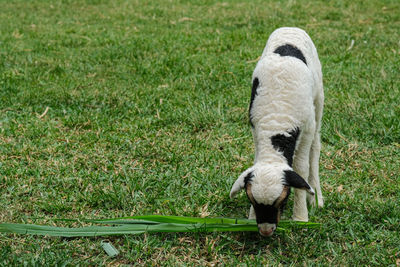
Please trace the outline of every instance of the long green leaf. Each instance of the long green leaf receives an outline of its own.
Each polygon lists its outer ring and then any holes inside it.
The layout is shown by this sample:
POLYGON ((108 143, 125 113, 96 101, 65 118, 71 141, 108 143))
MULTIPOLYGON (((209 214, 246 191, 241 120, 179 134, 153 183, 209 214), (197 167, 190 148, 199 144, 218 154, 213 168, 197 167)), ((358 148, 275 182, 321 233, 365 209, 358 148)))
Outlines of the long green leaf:
POLYGON ((130 224, 114 226, 93 226, 77 228, 70 228, 27 224, 10 224, 4 223, 0 225, 0 232, 7 233, 43 235, 69 237, 77 237, 100 236, 114 235, 131 234, 140 234, 146 232, 211 232, 216 231, 220 232, 241 231, 258 231, 257 226, 253 225, 231 224, 185 224, 163 223, 150 225, 144 224, 130 224))
POLYGON ((255 220, 242 219, 224 218, 204 218, 192 217, 174 216, 152 215, 143 215, 141 216, 132 216, 119 218, 98 220, 86 220, 87 222, 100 223, 116 223, 120 224, 127 223, 136 223, 137 220, 150 222, 163 223, 169 223, 192 224, 198 223, 207 224, 245 224, 256 225, 255 220))
MULTIPOLYGON (((109 219, 105 219, 83 220, 81 221, 95 223, 120 224, 134 224, 141 223, 145 224, 166 223, 171 223, 192 224, 196 223, 207 224, 241 224, 256 225, 256 221, 247 219, 223 218, 206 218, 190 217, 176 216, 154 215, 144 215, 140 216, 132 216, 117 218, 109 219)), ((283 220, 279 222, 279 226, 285 228, 290 227, 313 228, 319 228, 321 223, 292 221, 283 220)), ((57 220, 76 221, 72 219, 59 219, 57 220)))
MULTIPOLYGON (((8 233, 27 234, 58 236, 68 237, 91 236, 121 235, 124 234, 140 234, 146 232, 211 232, 216 231, 220 232, 235 231, 259 231, 255 220, 224 218, 202 218, 174 216, 148 215, 146 216, 134 216, 110 219, 94 220, 58 219, 57 220, 78 222, 81 221, 93 223, 110 224, 115 226, 93 226, 74 228, 59 227, 28 224, 16 224, 6 223, 0 224, 0 232, 8 233)), ((277 230, 279 232, 285 231, 292 227, 309 228, 316 228, 320 226, 320 223, 301 222, 285 221, 281 221, 277 230)))

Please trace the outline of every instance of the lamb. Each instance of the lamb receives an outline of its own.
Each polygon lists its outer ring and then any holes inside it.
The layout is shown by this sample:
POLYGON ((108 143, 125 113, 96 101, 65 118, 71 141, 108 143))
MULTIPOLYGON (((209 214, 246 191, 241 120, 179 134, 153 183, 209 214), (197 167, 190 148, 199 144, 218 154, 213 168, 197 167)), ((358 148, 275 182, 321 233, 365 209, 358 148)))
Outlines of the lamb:
POLYGON ((311 205, 315 206, 316 202, 314 194, 316 189, 318 207, 323 207, 323 199, 320 186, 319 176, 320 130, 324 99, 321 66, 316 49, 311 39, 306 32, 298 28, 284 27, 276 30, 271 34, 253 73, 249 115, 255 147, 255 156, 254 165, 243 172, 232 186, 230 197, 234 197, 240 189, 245 189, 247 196, 251 203, 249 218, 256 219, 260 235, 265 236, 271 236, 275 230, 290 193, 290 188, 295 187, 294 200, 293 219, 299 221, 308 221, 307 199, 311 205))

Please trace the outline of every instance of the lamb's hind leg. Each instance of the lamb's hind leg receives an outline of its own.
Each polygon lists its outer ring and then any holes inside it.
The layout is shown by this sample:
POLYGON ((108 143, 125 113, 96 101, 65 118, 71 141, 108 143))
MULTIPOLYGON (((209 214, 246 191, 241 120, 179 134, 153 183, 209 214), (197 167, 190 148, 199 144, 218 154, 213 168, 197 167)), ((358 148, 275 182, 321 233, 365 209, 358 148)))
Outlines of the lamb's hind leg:
MULTIPOLYGON (((309 183, 312 188, 316 190, 317 204, 319 207, 323 207, 324 202, 320 185, 319 172, 319 160, 321 147, 320 138, 320 130, 323 108, 323 102, 324 100, 323 91, 322 88, 320 94, 314 103, 315 107, 315 114, 316 128, 311 148, 309 162, 310 160, 310 170, 309 183)), ((316 201, 315 196, 311 196, 307 196, 309 202, 312 206, 316 206, 316 201)), ((322 87, 322 83, 320 86, 322 87)))
POLYGON ((311 147, 310 156, 310 163, 309 182, 310 186, 315 190, 317 199, 317 203, 316 203, 316 199, 315 196, 308 195, 307 197, 308 201, 312 206, 316 206, 316 204, 319 206, 317 207, 323 207, 323 198, 321 189, 320 185, 319 172, 319 160, 321 147, 320 140, 320 136, 319 131, 316 131, 313 142, 311 147))

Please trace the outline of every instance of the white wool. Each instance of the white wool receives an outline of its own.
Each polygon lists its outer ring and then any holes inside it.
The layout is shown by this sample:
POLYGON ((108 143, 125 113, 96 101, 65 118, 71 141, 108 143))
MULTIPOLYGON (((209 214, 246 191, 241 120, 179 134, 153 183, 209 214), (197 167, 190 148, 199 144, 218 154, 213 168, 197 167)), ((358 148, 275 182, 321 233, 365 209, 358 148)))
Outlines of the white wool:
POLYGON ((253 197, 257 200, 258 203, 268 205, 272 205, 274 202, 280 195, 283 189, 282 179, 280 178, 282 174, 282 170, 287 167, 283 165, 279 166, 267 165, 255 165, 253 173, 255 178, 252 182, 252 189, 251 187, 253 197))
POLYGON ((313 76, 313 98, 315 99, 320 91, 320 88, 323 88, 322 83, 322 76, 321 65, 319 60, 317 51, 314 44, 311 39, 305 31, 301 29, 293 27, 283 27, 274 31, 270 36, 265 47, 261 57, 260 62, 265 56, 273 54, 274 50, 283 44, 289 44, 294 46, 298 48, 303 54, 307 62, 307 66, 310 70, 313 76))
MULTIPOLYGON (((254 100, 251 112, 251 118, 254 125, 253 133, 256 140, 256 162, 262 161, 269 157, 273 157, 277 152, 272 146, 270 137, 287 131, 295 128, 299 125, 308 123, 309 118, 313 116, 313 112, 312 93, 309 88, 313 81, 311 72, 303 62, 296 58, 290 57, 282 57, 277 54, 271 54, 262 58, 257 65, 253 74, 253 79, 257 77, 259 80, 259 86, 257 90, 257 94, 254 100)), ((283 157, 282 160, 287 161, 283 157)))

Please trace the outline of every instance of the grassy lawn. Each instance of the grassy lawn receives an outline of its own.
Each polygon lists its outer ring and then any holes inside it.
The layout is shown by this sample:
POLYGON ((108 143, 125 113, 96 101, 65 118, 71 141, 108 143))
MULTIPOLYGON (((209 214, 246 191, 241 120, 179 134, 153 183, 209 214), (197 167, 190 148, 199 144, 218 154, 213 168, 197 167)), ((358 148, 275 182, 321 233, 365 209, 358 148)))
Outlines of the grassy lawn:
MULTIPOLYGON (((167 234, 149 234, 108 238, 121 253, 117 258, 108 258, 99 243, 106 238, 61 238, 0 234, 0 265, 120 265, 125 264, 168 265, 212 265, 216 264, 279 265, 400 265, 400 94, 399 90, 400 50, 400 3, 396 1, 308 1, 304 0, 274 1, 110 1, 94 0, 78 1, 0 1, 0 222, 52 224, 54 218, 108 218, 133 215, 154 214, 219 217, 246 217, 249 205, 245 195, 229 200, 229 190, 239 174, 252 164, 254 150, 247 113, 251 87, 251 74, 271 32, 280 26, 299 26, 307 31, 317 47, 323 67, 326 100, 322 130, 321 180, 326 206, 322 209, 310 209, 311 220, 323 223, 321 230, 304 230, 278 234, 271 238, 263 238, 255 233, 167 234)), ((291 207, 283 216, 290 219, 291 207)))

